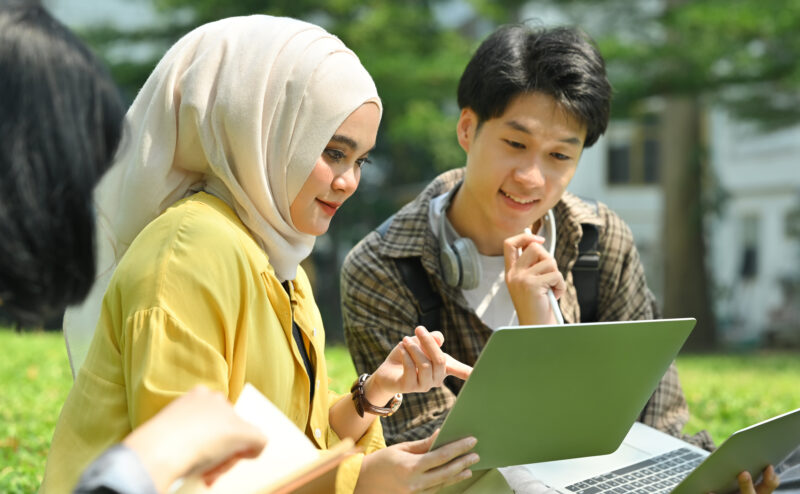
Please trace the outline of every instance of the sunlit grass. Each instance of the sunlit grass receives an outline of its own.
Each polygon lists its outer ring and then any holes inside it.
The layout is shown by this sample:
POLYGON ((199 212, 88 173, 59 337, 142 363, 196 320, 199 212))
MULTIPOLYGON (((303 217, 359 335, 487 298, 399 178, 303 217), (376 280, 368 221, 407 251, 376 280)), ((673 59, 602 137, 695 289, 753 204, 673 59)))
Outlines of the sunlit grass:
POLYGON ((800 353, 755 353, 737 355, 693 355, 681 356, 677 363, 685 394, 690 406, 691 417, 686 430, 691 432, 707 428, 718 445, 734 431, 771 417, 800 407, 800 353))
MULTIPOLYGON (((35 333, 17 334, 7 330, 0 330, 0 347, 4 350, 0 362, 0 493, 28 493, 36 491, 41 480, 48 447, 60 408, 72 384, 64 343, 60 333, 35 333)), ((692 414, 686 433, 707 428, 718 444, 731 433, 743 427, 800 406, 800 395, 797 391, 800 380, 800 354, 761 354, 755 353, 738 355, 689 355, 678 358, 678 366, 683 386, 692 414)), ((346 347, 336 346, 327 348, 326 355, 332 389, 340 393, 347 393, 356 375, 346 347)))
POLYGON ((331 381, 330 386, 332 390, 340 394, 348 393, 350 388, 357 377, 355 369, 349 354, 347 348, 343 346, 331 346, 326 349, 326 359, 328 366, 328 370, 331 381))
MULTIPOLYGON (((72 385, 72 379, 63 339, 61 333, 19 333, 0 328, 0 347, 4 354, 0 361, 0 494, 34 493, 41 482, 50 441, 60 409, 72 385)), ((339 393, 347 393, 356 375, 346 347, 329 347, 326 352, 332 389, 339 393)))
POLYGON ((60 333, 39 333, 17 334, 3 329, 0 333, 0 345, 3 355, 0 359, 0 493, 34 493, 41 481, 47 452, 59 411, 72 384, 72 380, 64 344, 60 333))

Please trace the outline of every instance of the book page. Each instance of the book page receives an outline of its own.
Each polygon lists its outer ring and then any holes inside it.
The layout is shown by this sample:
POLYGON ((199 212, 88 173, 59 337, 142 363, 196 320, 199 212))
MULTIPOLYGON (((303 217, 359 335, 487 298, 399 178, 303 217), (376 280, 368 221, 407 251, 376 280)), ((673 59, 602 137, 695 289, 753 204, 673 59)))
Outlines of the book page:
POLYGON ((258 427, 267 438, 267 445, 257 458, 240 460, 227 472, 219 477, 211 487, 207 487, 200 476, 195 475, 185 478, 180 486, 174 485, 172 492, 179 494, 265 493, 285 491, 283 487, 288 481, 295 488, 319 476, 323 473, 335 468, 353 449, 353 441, 346 441, 328 452, 319 451, 302 431, 272 403, 250 384, 246 384, 235 406, 235 410, 242 418, 258 427))

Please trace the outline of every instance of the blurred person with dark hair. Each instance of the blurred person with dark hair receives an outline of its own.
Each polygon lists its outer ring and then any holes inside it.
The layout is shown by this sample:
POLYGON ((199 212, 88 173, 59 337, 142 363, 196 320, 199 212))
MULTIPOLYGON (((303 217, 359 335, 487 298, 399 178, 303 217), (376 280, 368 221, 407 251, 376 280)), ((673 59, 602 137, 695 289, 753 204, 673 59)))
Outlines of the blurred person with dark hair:
POLYGON ((121 138, 124 110, 116 88, 109 76, 84 44, 34 2, 6 0, 0 3, 0 185, 0 295, 4 310, 22 323, 34 323, 61 313, 65 306, 82 301, 94 281, 94 214, 91 201, 92 190, 106 169, 121 138))
MULTIPOLYGON (((36 2, 0 0, 0 303, 5 311, 25 325, 62 313, 66 305, 81 302, 95 279, 93 188, 108 167, 122 134, 124 109, 112 79, 84 44, 36 2)), ((87 470, 76 492, 163 492, 168 484, 198 465, 209 483, 240 457, 256 456, 266 442, 262 434, 253 426, 238 417, 222 395, 198 387, 110 449, 87 470)))

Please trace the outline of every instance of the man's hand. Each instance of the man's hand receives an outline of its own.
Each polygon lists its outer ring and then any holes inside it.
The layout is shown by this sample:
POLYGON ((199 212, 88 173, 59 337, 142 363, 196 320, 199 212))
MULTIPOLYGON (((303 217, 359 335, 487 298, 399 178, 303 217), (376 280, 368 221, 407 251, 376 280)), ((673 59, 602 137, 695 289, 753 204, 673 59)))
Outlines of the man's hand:
POLYGON ((741 494, 770 494, 779 486, 780 480, 771 464, 763 472, 763 477, 761 482, 754 486, 751 476, 747 471, 742 472, 736 477, 739 484, 741 494))
POLYGON ((544 239, 540 236, 527 233, 523 233, 504 240, 505 280, 519 319, 519 323, 523 325, 542 324, 552 324, 556 322, 548 297, 548 290, 552 289, 556 299, 560 298, 566 290, 566 284, 563 277, 559 271, 555 260, 542 246, 544 239))

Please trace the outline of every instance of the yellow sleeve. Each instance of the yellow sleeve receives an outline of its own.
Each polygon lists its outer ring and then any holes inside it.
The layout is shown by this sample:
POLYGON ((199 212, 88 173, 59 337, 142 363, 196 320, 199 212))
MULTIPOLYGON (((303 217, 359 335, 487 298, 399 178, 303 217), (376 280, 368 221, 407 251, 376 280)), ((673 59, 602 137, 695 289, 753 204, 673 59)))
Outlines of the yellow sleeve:
MULTIPOLYGON (((363 453, 354 455, 343 462, 338 469, 336 481, 336 494, 349 494, 353 492, 357 483, 364 456, 365 455, 386 447, 381 424, 377 415, 373 422, 356 444, 362 449, 363 453)), ((349 395, 339 395, 334 392, 329 390, 329 398, 330 408, 342 399, 349 399, 349 395)), ((329 430, 329 448, 341 441, 331 427, 329 430)))
POLYGON ((242 311, 247 308, 253 285, 257 279, 231 228, 221 216, 206 213, 213 210, 204 206, 187 205, 176 209, 173 216, 168 213, 159 221, 153 223, 138 237, 121 262, 106 296, 106 302, 119 343, 131 427, 136 427, 153 416, 171 401, 201 384, 235 399, 230 386, 234 372, 243 372, 247 346, 242 311))
POLYGON ((162 308, 153 308, 136 312, 128 319, 123 335, 123 371, 125 376, 129 418, 133 429, 148 420, 173 400, 200 384, 228 395, 228 366, 219 347, 219 336, 222 330, 211 323, 201 326, 194 326, 190 329, 162 308))

